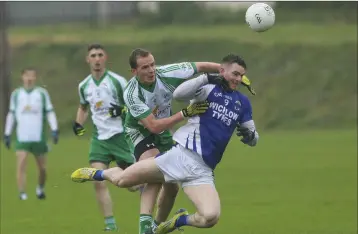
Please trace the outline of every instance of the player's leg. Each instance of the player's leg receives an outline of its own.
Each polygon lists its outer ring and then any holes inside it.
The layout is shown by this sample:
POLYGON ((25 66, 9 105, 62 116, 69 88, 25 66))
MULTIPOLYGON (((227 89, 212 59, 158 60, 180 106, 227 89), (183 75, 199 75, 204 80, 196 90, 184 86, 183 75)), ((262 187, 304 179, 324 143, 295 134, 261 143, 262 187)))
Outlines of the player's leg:
POLYGON ((141 185, 143 180, 147 181, 150 183, 145 185, 141 192, 140 207, 139 230, 140 234, 151 233, 152 215, 158 193, 159 193, 161 186, 161 182, 164 181, 162 176, 159 170, 155 166, 154 162, 141 163, 141 161, 149 158, 153 158, 155 155, 159 154, 159 150, 156 147, 154 134, 143 139, 142 141, 138 143, 133 151, 135 156, 138 162, 133 165, 129 167, 122 173, 118 173, 115 175, 108 175, 111 173, 106 171, 103 173, 104 177, 108 179, 109 176, 112 176, 111 180, 115 182, 119 187, 131 187, 135 185, 141 185))
POLYGON ((27 160, 28 152, 23 150, 18 150, 16 151, 17 163, 17 183, 19 194, 21 200, 27 200, 26 187, 26 176, 27 160))
MULTIPOLYGON (((166 221, 174 205, 175 200, 179 190, 179 188, 178 184, 174 183, 165 183, 163 185, 157 200, 157 210, 155 219, 153 225, 153 230, 155 230, 160 223, 166 221)), ((169 150, 173 147, 174 143, 170 131, 164 131, 163 133, 156 136, 157 138, 158 150, 159 148, 160 152, 165 152, 169 150)))
POLYGON ((92 177, 94 180, 100 179, 98 180, 104 179, 109 180, 113 183, 122 188, 129 188, 134 186, 143 184, 148 183, 143 190, 141 195, 140 218, 140 234, 151 233, 152 215, 153 208, 155 204, 156 197, 161 187, 161 183, 164 182, 164 178, 161 172, 156 165, 154 161, 153 157, 147 156, 154 154, 150 150, 146 151, 143 155, 149 159, 145 160, 142 160, 132 165, 127 168, 122 172, 117 173, 110 169, 101 171, 96 171, 92 177))
POLYGON ((197 210, 194 214, 187 216, 185 221, 185 217, 181 218, 178 222, 182 222, 183 223, 178 225, 179 227, 186 225, 192 226, 200 228, 209 228, 214 226, 218 222, 220 215, 221 209, 219 196, 215 187, 214 184, 201 184, 197 185, 187 186, 183 188, 184 191, 188 197, 193 203, 197 210))
POLYGON ((179 190, 179 188, 178 184, 174 183, 164 183, 158 197, 157 202, 157 210, 154 222, 154 229, 161 223, 167 220, 172 209, 179 190))
MULTIPOLYGON (((117 228, 115 219, 113 214, 112 201, 109 191, 108 187, 106 186, 105 181, 94 181, 94 187, 95 191, 96 199, 98 203, 102 214, 103 214, 105 222, 105 229, 108 230, 116 230, 117 228)), ((90 164, 92 168, 103 170, 108 168, 107 164, 102 162, 98 162, 92 161, 90 164)))
MULTIPOLYGON (((182 184, 184 191, 195 206, 197 210, 196 214, 190 215, 185 211, 178 212, 173 218, 159 226, 156 233, 160 234, 169 233, 176 229, 186 225, 201 228, 208 228, 214 226, 218 221, 220 214, 220 202, 219 197, 214 185, 212 170, 205 164, 200 155, 197 154, 180 146, 182 154, 178 156, 179 158, 172 157, 170 160, 177 160, 177 166, 184 174, 184 179, 182 184)), ((173 167, 169 173, 176 170, 173 167)), ((164 163, 160 163, 159 167, 164 163)))
MULTIPOLYGON (((154 208, 155 203, 161 184, 164 180, 162 173, 156 166, 154 162, 150 161, 144 160, 142 164, 141 162, 136 163, 128 168, 122 173, 109 169, 103 171, 98 169, 98 171, 86 168, 79 169, 74 172, 71 177, 74 182, 82 182, 90 180, 101 180, 105 179, 111 181, 120 187, 128 188, 137 185, 143 184, 148 182, 154 184, 144 187, 141 198, 141 217, 140 219, 141 233, 149 232, 148 223, 151 223, 152 217, 151 215, 154 208)), ((135 155, 140 155, 141 159, 152 158, 160 152, 155 148, 154 139, 147 138, 152 142, 146 142, 144 141, 137 145, 136 151, 141 153, 135 155), (141 144, 144 148, 138 148, 141 144)))
MULTIPOLYGON (((161 222, 165 221, 168 217, 173 207, 175 199, 177 195, 179 189, 177 185, 172 183, 160 185, 158 184, 150 184, 145 187, 142 195, 141 204, 141 213, 146 212, 152 214, 157 200, 159 191, 161 191, 158 201, 157 205, 158 205, 156 216, 152 223, 152 230, 154 231, 161 222)), ((168 130, 160 134, 156 135, 152 135, 152 142, 159 151, 153 152, 150 154, 148 154, 148 157, 152 157, 158 155, 159 152, 165 152, 171 149, 173 145, 173 141, 172 136, 168 130)), ((146 156, 142 155, 140 159, 146 159, 146 156)), ((163 180, 161 172, 160 174, 161 180, 163 180)), ((150 145, 148 141, 146 146, 150 145)))
MULTIPOLYGON (((162 186, 162 182, 164 182, 164 178, 160 172, 155 166, 153 159, 155 155, 159 154, 159 150, 155 148, 148 150, 141 154, 139 163, 142 161, 147 159, 152 161, 147 162, 148 166, 148 170, 142 172, 144 172, 143 176, 138 177, 143 177, 148 176, 149 182, 143 188, 141 192, 140 207, 140 234, 150 233, 153 220, 152 216, 158 194, 162 186)), ((127 178, 131 175, 131 171, 130 171, 123 175, 122 180, 127 178)), ((141 164, 139 164, 137 171, 143 170, 140 168, 141 164)))
POLYGON ((189 214, 187 211, 182 209, 175 214, 173 218, 159 225, 155 233, 158 234, 164 234, 169 233, 184 226, 191 226, 199 228, 210 228, 217 224, 220 216, 220 200, 217 192, 215 188, 214 184, 197 184, 193 183, 195 184, 188 185, 183 188, 186 194, 195 206, 197 211, 193 214, 189 214))
POLYGON ((38 177, 38 185, 36 189, 36 194, 39 200, 40 199, 45 199, 46 197, 44 187, 45 189, 46 177, 46 158, 45 154, 41 154, 39 155, 35 155, 35 157, 38 169, 39 174, 38 177))
MULTIPOLYGON (((118 167, 116 167, 108 169, 108 174, 110 174, 109 178, 108 178, 110 182, 116 185, 112 180, 117 176, 115 175, 120 175, 122 171, 136 162, 136 159, 134 155, 134 147, 131 141, 129 141, 126 137, 124 133, 120 134, 118 134, 114 137, 111 138, 110 150, 112 155, 113 155, 118 167)), ((136 186, 128 188, 129 191, 134 192, 138 190, 140 186, 136 186)))
POLYGON ((48 151, 48 147, 46 143, 47 142, 41 142, 37 143, 34 143, 32 148, 32 152, 35 156, 36 163, 38 168, 38 185, 36 188, 36 196, 40 199, 45 199, 46 197, 45 192, 44 190, 47 176, 46 167, 47 160, 46 159, 46 154, 48 151))
MULTIPOLYGON (((130 166, 124 170, 121 174, 121 176, 116 178, 116 185, 121 188, 128 188, 137 185, 144 184, 148 183, 161 184, 165 181, 163 174, 156 164, 154 158, 148 158, 148 159, 140 161, 130 166)), ((108 170, 104 170, 103 172, 105 175, 108 170)))
MULTIPOLYGON (((99 205, 101 212, 104 217, 105 226, 105 230, 116 230, 117 227, 113 212, 112 200, 107 186, 104 181, 95 181, 94 184, 96 199, 99 205)), ((108 146, 105 141, 102 140, 92 139, 91 144, 89 157, 89 161, 92 168, 95 168, 101 170, 107 169, 111 161, 110 152, 107 148, 108 146)))
POLYGON ((27 158, 29 151, 30 153, 31 148, 31 144, 29 143, 25 143, 19 142, 17 141, 15 146, 17 161, 17 171, 16 169, 17 185, 18 189, 20 198, 22 200, 27 200, 26 187, 26 178, 27 158))
MULTIPOLYGON (((159 173, 159 177, 161 176, 160 172, 155 170, 157 169, 149 165, 148 170, 144 170, 140 167, 134 167, 137 163, 130 167, 125 170, 132 169, 125 173, 124 172, 115 179, 118 181, 118 186, 122 186, 131 187, 138 185, 145 184, 140 182, 142 178, 147 179, 150 183, 143 186, 141 190, 140 203, 139 231, 140 234, 151 233, 151 226, 153 221, 152 216, 153 210, 155 205, 156 199, 161 187, 162 178, 159 178, 159 183, 157 183, 156 173, 159 173), (126 186, 126 182, 130 184, 129 186, 126 186), (151 175, 154 175, 154 178, 151 178, 151 175)), ((157 149, 154 135, 151 135, 144 138, 138 143, 133 148, 133 152, 136 158, 136 161, 140 161, 148 158, 152 158, 156 155, 159 154, 159 150, 157 149)), ((131 143, 130 139, 127 140, 131 143)), ((129 135, 126 136, 129 138, 129 135)))

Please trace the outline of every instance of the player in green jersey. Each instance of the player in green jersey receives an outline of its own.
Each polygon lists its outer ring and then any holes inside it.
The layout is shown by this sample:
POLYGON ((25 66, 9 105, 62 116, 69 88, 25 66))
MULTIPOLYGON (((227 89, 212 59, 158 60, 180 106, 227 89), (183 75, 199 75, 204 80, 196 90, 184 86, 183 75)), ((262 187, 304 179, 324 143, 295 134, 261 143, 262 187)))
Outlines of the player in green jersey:
MULTIPOLYGON (((127 82, 125 78, 113 72, 106 69, 106 65, 107 55, 102 45, 94 44, 88 47, 87 61, 90 66, 91 72, 79 85, 79 89, 80 105, 77 112, 77 116, 73 128, 76 135, 83 135, 85 130, 83 126, 88 116, 88 110, 91 111, 94 130, 92 137, 89 155, 89 162, 91 167, 101 169, 108 168, 111 162, 116 162, 120 168, 124 169, 135 162, 133 151, 132 144, 126 140, 124 130, 124 114, 114 118, 108 115, 109 109, 112 105, 124 107, 123 92, 127 82)), ((113 214, 112 207, 112 203, 109 191, 104 182, 94 182, 97 201, 105 218, 105 230, 116 230, 117 226, 113 214)), ((121 113, 124 109, 125 108, 121 108, 121 113)))
POLYGON ((22 74, 23 86, 16 89, 12 92, 10 100, 10 110, 7 116, 4 137, 6 147, 10 149, 11 141, 10 135, 15 124, 16 124, 16 146, 15 144, 17 160, 17 183, 21 201, 22 200, 27 200, 27 195, 25 191, 26 178, 27 156, 30 152, 34 155, 38 166, 39 174, 38 185, 36 189, 36 194, 39 199, 46 199, 44 189, 46 178, 46 155, 48 151, 48 148, 46 136, 47 129, 45 125, 46 118, 51 128, 54 145, 58 143, 58 125, 55 113, 50 98, 49 94, 46 89, 36 86, 35 86, 37 75, 36 69, 28 68, 23 70, 22 74))
MULTIPOLYGON (((220 64, 207 62, 185 62, 161 66, 156 67, 154 57, 149 51, 142 49, 135 49, 131 54, 129 60, 132 72, 135 76, 129 81, 124 94, 124 100, 129 111, 127 115, 125 123, 127 136, 129 137, 134 146, 134 154, 137 161, 152 157, 171 148, 173 143, 172 136, 169 129, 181 120, 180 115, 178 120, 168 119, 171 115, 171 107, 174 89, 187 79, 200 72, 216 72, 220 69, 220 64), (156 121, 159 119, 163 121, 156 121)), ((152 185, 147 185, 142 192, 141 198, 140 219, 140 234, 150 233, 150 224, 155 229, 158 224, 166 220, 171 210, 178 191, 178 184, 165 184, 160 194, 158 202, 158 210, 154 222, 152 222, 152 210, 154 209, 155 201, 162 184, 154 184, 152 185)))

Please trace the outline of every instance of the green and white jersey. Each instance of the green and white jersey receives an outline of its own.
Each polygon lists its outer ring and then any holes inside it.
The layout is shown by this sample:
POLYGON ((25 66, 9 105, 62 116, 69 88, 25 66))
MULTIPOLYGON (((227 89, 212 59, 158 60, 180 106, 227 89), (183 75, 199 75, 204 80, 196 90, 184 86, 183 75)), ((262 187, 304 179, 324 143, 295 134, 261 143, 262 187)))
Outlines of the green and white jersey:
POLYGON ((198 72, 194 63, 184 62, 180 63, 161 66, 156 67, 156 82, 149 86, 140 83, 137 77, 133 77, 129 82, 124 93, 124 99, 129 111, 126 117, 125 125, 127 134, 129 135, 134 146, 152 133, 143 126, 140 120, 145 118, 152 113, 157 119, 170 117, 171 113, 171 106, 174 89, 186 80, 198 72))
POLYGON ((46 114, 53 111, 53 106, 51 102, 50 97, 46 89, 40 87, 36 87, 30 90, 20 87, 13 91, 10 98, 10 112, 14 113, 16 124, 16 134, 18 142, 44 142, 46 138, 46 131, 45 127, 46 119, 46 114))
POLYGON ((120 133, 124 132, 124 125, 121 117, 113 118, 109 117, 109 108, 111 107, 111 103, 122 106, 125 105, 123 99, 123 92, 127 83, 125 78, 111 71, 106 71, 102 77, 98 81, 90 75, 85 78, 79 85, 78 90, 79 90, 80 102, 83 105, 89 105, 92 116, 92 118, 95 128, 94 137, 100 140, 104 140, 108 139, 114 135, 120 133))

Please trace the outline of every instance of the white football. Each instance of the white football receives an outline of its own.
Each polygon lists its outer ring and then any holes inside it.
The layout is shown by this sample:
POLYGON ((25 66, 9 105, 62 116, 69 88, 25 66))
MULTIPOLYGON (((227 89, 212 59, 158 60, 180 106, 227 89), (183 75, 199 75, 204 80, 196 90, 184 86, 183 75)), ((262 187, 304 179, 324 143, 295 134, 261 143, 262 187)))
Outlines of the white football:
POLYGON ((263 32, 269 29, 274 25, 275 21, 275 13, 271 6, 268 5, 264 3, 255 3, 248 8, 246 12, 245 19, 247 23, 251 29, 257 32, 263 32))

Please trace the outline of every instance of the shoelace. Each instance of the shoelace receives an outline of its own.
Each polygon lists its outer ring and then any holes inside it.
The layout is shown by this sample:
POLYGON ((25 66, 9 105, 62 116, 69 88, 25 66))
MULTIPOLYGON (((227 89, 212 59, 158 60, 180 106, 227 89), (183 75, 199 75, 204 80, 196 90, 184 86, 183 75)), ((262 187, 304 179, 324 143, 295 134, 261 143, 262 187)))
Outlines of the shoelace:
POLYGON ((89 175, 87 176, 91 176, 93 171, 89 169, 84 169, 84 174, 89 175))

